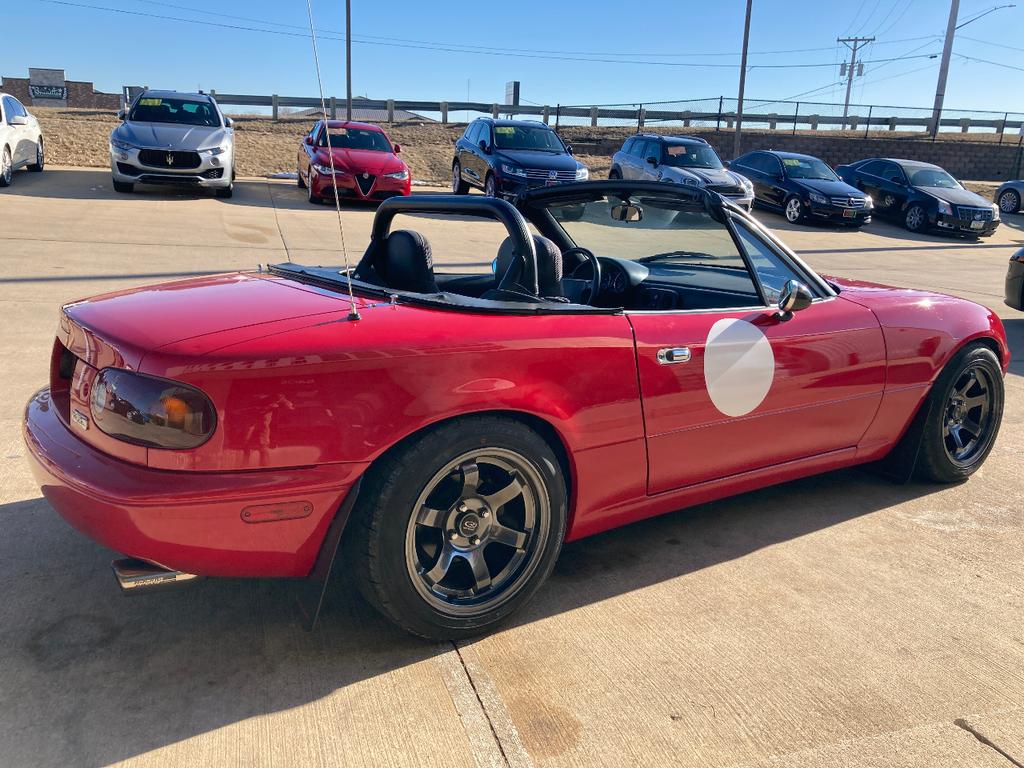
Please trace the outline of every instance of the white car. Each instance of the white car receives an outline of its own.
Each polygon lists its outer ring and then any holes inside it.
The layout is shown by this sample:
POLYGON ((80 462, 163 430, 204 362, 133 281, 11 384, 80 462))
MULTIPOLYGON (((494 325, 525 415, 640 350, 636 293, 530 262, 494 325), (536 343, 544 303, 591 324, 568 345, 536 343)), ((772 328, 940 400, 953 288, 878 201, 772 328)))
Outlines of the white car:
POLYGON ((30 171, 38 172, 43 170, 45 160, 43 138, 37 119, 28 112, 18 99, 8 94, 0 94, 0 187, 5 187, 11 184, 14 170, 27 166, 30 171))

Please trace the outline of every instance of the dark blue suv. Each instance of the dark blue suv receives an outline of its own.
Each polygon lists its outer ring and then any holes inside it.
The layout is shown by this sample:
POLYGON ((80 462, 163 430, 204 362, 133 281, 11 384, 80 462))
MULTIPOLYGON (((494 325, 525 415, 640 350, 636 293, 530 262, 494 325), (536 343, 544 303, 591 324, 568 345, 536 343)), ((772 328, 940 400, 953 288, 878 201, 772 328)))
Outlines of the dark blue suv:
POLYGON ((587 167, 573 158, 571 145, 564 143, 554 130, 540 122, 534 121, 481 118, 470 123, 463 135, 455 144, 455 154, 452 165, 452 189, 455 194, 466 194, 471 186, 481 189, 489 196, 511 197, 528 188, 568 182, 587 180, 589 175, 587 167))

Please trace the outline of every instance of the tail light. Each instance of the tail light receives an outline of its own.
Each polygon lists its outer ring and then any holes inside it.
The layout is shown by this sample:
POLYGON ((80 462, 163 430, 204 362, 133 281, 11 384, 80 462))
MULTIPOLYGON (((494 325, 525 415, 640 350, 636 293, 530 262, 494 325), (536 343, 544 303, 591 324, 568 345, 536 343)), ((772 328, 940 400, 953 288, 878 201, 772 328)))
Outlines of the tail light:
POLYGON ((114 368, 106 368, 100 372, 93 383, 90 405, 94 423, 100 430, 111 436, 134 444, 165 449, 191 449, 203 444, 213 433, 216 423, 216 413, 208 397, 197 389, 180 383, 114 368))

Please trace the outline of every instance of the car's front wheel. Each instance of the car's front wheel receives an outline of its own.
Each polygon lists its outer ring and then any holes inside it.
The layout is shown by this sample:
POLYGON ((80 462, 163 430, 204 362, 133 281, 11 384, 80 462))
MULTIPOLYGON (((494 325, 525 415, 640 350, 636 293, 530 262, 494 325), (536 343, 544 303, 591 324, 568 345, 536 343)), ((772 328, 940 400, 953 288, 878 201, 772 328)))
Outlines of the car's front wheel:
POLYGON ((43 137, 40 135, 37 145, 35 162, 27 167, 30 172, 39 172, 43 171, 45 163, 45 154, 43 137))
POLYGON ((4 147, 0 159, 0 187, 6 187, 11 184, 13 177, 13 166, 11 153, 9 147, 4 147))
POLYGON ((947 365, 934 384, 926 407, 930 408, 926 422, 916 469, 919 476, 937 482, 949 483, 965 480, 980 467, 992 449, 1001 423, 1004 400, 1004 384, 999 360, 991 349, 981 344, 973 344, 962 349, 947 365))
POLYGON ((452 188, 453 194, 460 195, 464 195, 468 193, 469 189, 469 185, 462 177, 461 163, 457 160, 453 162, 452 171, 452 188))
POLYGON ((1007 189, 999 196, 998 203, 1001 212, 1006 213, 1016 213, 1020 210, 1021 204, 1021 196, 1015 189, 1007 189))
POLYGON ((923 206, 916 204, 912 204, 907 210, 904 217, 904 224, 907 230, 914 233, 920 232, 924 230, 927 224, 927 214, 923 206))
POLYGON ((784 213, 787 220, 791 223, 798 223, 802 221, 804 217, 804 211, 800 198, 794 195, 787 199, 784 206, 784 213))
POLYGON ((497 197, 497 183, 494 174, 488 174, 485 181, 484 190, 484 194, 490 197, 497 197))
POLYGON ((621 171, 613 167, 609 172, 609 180, 621 180, 622 176, 621 171))
POLYGON ((524 424, 507 418, 480 416, 452 421, 393 451, 367 472, 346 536, 346 552, 363 595, 381 613, 410 632, 429 638, 451 640, 478 634, 508 617, 531 597, 550 574, 565 536, 567 494, 560 463, 546 440, 524 424))

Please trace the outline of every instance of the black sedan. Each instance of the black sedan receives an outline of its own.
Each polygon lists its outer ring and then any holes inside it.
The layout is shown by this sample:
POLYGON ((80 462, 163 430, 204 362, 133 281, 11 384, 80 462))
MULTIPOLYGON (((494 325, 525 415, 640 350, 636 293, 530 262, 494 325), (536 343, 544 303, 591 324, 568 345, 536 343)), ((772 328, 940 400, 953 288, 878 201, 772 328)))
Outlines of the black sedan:
POLYGON ((835 169, 843 180, 870 194, 874 198, 876 214, 902 223, 910 232, 921 232, 932 228, 949 232, 984 237, 992 235, 999 224, 999 210, 997 206, 965 188, 947 172, 938 166, 910 160, 876 158, 863 160, 835 169))
POLYGON ((790 223, 810 221, 824 221, 858 227, 871 221, 872 199, 861 191, 845 183, 820 159, 806 155, 776 151, 752 151, 734 160, 729 167, 749 179, 754 187, 754 204, 759 207, 783 213, 790 223))

